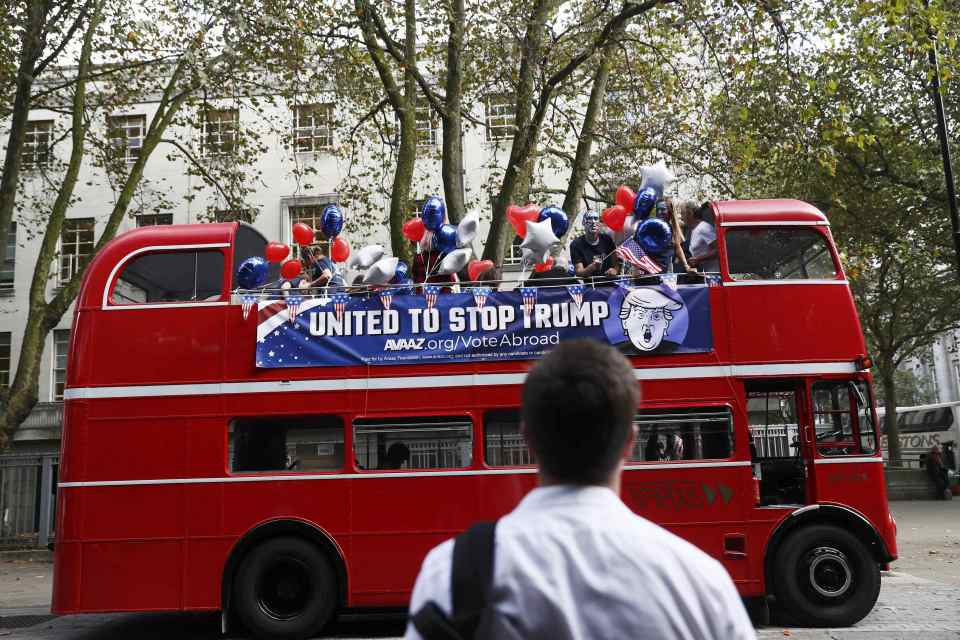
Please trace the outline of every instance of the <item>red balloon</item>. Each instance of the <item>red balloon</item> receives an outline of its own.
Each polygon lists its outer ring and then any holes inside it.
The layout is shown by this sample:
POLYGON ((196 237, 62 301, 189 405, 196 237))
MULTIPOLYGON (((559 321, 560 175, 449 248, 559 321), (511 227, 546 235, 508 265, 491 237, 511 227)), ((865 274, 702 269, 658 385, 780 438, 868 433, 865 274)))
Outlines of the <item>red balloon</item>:
POLYGON ((334 241, 331 247, 331 257, 334 262, 342 262, 346 261, 350 254, 350 246, 346 241, 339 237, 337 237, 334 241))
POLYGON ((521 238, 525 238, 526 232, 526 221, 534 222, 538 220, 540 209, 536 204, 529 204, 522 208, 515 205, 510 205, 507 209, 506 213, 508 220, 515 230, 516 234, 521 238))
POLYGON ((293 237, 296 243, 302 245, 308 245, 314 242, 315 237, 314 230, 307 224, 300 222, 293 225, 292 231, 293 237))
POLYGON ((288 260, 281 265, 281 272, 282 276, 287 279, 292 279, 297 277, 302 272, 302 264, 297 260, 288 260))
POLYGON ((414 217, 403 224, 402 229, 403 236, 412 242, 419 242, 423 237, 426 231, 426 229, 421 218, 419 217, 414 217))
POLYGON ((467 268, 469 279, 472 281, 476 281, 479 275, 490 269, 493 269, 495 266, 494 262, 490 260, 471 260, 467 268))
POLYGON ((533 269, 537 272, 544 272, 548 271, 553 267, 554 261, 553 257, 548 256, 544 262, 536 264, 533 269))
POLYGON ((619 204, 618 204, 603 211, 602 215, 602 219, 605 225, 612 230, 618 232, 622 230, 628 214, 625 208, 619 204))
POLYGON ((267 244, 265 251, 265 256, 269 262, 278 263, 283 261, 289 254, 289 247, 285 244, 278 242, 271 242, 267 244))
POLYGON ((633 210, 633 206, 636 195, 632 189, 622 184, 617 190, 615 197, 616 204, 624 208, 627 212, 631 212, 633 210))

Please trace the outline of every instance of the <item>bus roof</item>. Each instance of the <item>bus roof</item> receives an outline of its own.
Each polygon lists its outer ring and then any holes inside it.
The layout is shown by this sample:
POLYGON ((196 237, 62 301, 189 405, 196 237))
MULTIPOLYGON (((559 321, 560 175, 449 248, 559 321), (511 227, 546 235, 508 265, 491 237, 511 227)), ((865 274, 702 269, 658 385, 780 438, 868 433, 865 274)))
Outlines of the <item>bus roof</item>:
POLYGON ((717 218, 718 224, 723 225, 750 223, 770 224, 783 223, 804 223, 814 225, 830 224, 825 215, 811 204, 802 201, 791 199, 768 199, 766 200, 739 200, 717 201, 711 203, 717 218))

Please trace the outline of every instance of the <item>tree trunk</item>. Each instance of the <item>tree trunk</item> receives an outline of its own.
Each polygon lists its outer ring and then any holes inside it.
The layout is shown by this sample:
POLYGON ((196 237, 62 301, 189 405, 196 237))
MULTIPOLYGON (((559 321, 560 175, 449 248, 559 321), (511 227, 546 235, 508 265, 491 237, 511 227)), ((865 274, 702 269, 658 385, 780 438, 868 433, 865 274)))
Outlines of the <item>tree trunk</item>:
POLYGON ((462 119, 461 115, 462 101, 462 56, 465 14, 464 0, 450 0, 448 11, 448 19, 449 33, 447 47, 447 70, 445 88, 445 112, 443 118, 443 132, 441 170, 446 206, 451 224, 458 224, 465 214, 465 206, 463 188, 463 178, 462 119))
POLYGON ((895 381, 895 375, 896 369, 892 362, 885 362, 878 367, 884 394, 885 407, 884 428, 887 436, 888 448, 888 466, 893 467, 900 466, 902 461, 896 412, 897 406, 897 391, 895 381))
POLYGON ((46 45, 46 32, 44 27, 50 7, 50 3, 37 0, 27 1, 29 21, 23 37, 16 79, 16 89, 2 174, 0 178, 0 264, 4 263, 6 257, 7 239, 13 215, 21 167, 21 156, 29 114, 36 65, 46 45))

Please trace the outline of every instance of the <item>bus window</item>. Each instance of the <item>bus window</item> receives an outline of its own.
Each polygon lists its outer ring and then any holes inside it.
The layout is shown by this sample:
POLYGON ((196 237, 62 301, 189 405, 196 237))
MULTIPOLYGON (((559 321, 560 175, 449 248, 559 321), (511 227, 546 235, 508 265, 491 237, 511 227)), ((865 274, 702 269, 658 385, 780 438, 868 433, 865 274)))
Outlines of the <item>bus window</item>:
POLYGON ((826 237, 815 230, 806 228, 734 228, 726 231, 725 242, 730 277, 734 280, 785 280, 808 279, 834 279, 837 273, 826 237))
POLYGON ((534 460, 525 442, 520 429, 521 418, 519 410, 495 410, 486 412, 484 416, 484 454, 486 464, 492 466, 520 466, 534 464, 534 460))
MULTIPOLYGON (((247 259, 251 257, 263 257, 267 242, 266 238, 253 227, 245 223, 240 223, 236 233, 233 248, 234 265, 232 271, 232 278, 231 291, 239 287, 237 280, 238 267, 247 259)), ((277 281, 280 277, 280 263, 269 262, 267 282, 277 281)))
POLYGON ((224 264, 223 252, 210 250, 198 251, 183 251, 149 253, 132 258, 124 267, 114 286, 110 299, 111 305, 121 305, 151 303, 219 300, 222 296, 224 264))
POLYGON ((873 453, 876 449, 876 439, 871 404, 869 398, 867 385, 861 381, 818 381, 813 386, 813 416, 818 450, 821 454, 830 456, 863 453, 873 453))
POLYGON ((652 409, 640 411, 634 420, 637 430, 637 439, 629 461, 635 462, 652 462, 670 460, 726 459, 732 455, 733 445, 732 424, 730 410, 725 407, 706 407, 700 408, 666 409, 652 409))
POLYGON ((800 447, 799 424, 797 416, 797 401, 795 383, 792 388, 762 388, 756 385, 748 386, 746 394, 749 430, 755 458, 783 458, 800 457, 800 447))
POLYGON ((270 417, 238 418, 232 421, 229 428, 228 453, 231 472, 282 471, 337 471, 344 467, 344 435, 343 420, 338 416, 274 416, 270 417))
POLYGON ((416 417, 361 419, 354 420, 354 453, 357 466, 362 470, 421 469, 452 469, 469 467, 472 462, 472 423, 469 417, 460 416, 444 417, 416 417))

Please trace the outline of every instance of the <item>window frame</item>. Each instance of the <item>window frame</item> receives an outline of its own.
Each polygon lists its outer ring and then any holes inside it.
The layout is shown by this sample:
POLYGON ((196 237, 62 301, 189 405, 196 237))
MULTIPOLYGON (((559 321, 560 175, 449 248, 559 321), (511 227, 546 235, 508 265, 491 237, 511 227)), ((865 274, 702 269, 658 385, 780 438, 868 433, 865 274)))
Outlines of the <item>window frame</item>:
POLYGON ((54 329, 51 333, 51 380, 50 397, 52 402, 60 402, 64 400, 64 393, 67 381, 71 329, 54 329), (66 351, 62 354, 64 359, 64 365, 62 369, 57 367, 58 351, 58 345, 63 344, 66 351), (57 376, 58 371, 63 371, 63 379, 62 383, 63 387, 58 394, 57 387, 58 385, 57 376), (66 334, 66 341, 61 341, 57 339, 64 334, 66 334))
POLYGON ((133 310, 171 308, 180 308, 200 306, 226 306, 231 304, 229 299, 231 270, 229 258, 231 243, 205 243, 203 244, 171 245, 154 245, 140 248, 130 252, 115 264, 105 284, 101 301, 101 310, 115 311, 120 310, 133 310), (174 302, 141 303, 137 304, 112 304, 111 297, 115 286, 124 265, 132 259, 146 252, 164 252, 182 250, 195 250, 199 251, 220 249, 224 257, 224 272, 221 283, 221 299, 208 301, 174 302))
POLYGON ((21 152, 21 166, 24 171, 35 171, 51 167, 53 156, 53 133, 55 121, 51 119, 43 119, 41 120, 30 120, 26 123, 24 140, 21 152), (45 141, 41 139, 41 134, 45 135, 45 141))
POLYGON ((880 450, 880 438, 882 434, 882 426, 879 426, 874 404, 872 389, 866 380, 858 378, 818 378, 809 381, 806 392, 809 399, 809 421, 813 441, 812 445, 816 458, 834 458, 876 455, 880 450), (846 412, 842 409, 826 411, 818 411, 816 407, 816 393, 818 385, 848 386, 851 382, 858 385, 863 385, 865 405, 861 408, 852 396, 851 390, 847 389, 848 405, 846 412), (817 415, 844 414, 848 416, 850 433, 846 439, 827 440, 821 441, 817 430, 817 415), (864 411, 868 412, 872 429, 869 433, 861 430, 861 415, 864 411), (873 437, 873 445, 871 450, 866 450, 863 446, 864 437, 873 437), (841 450, 837 453, 829 453, 830 450, 841 450))
POLYGON ((319 102, 293 106, 292 111, 292 145, 295 153, 320 153, 330 151, 335 145, 334 127, 334 116, 335 104, 331 102, 319 102), (301 146, 301 142, 309 141, 308 148, 301 146), (309 119, 309 124, 304 123, 309 119))
POLYGON ((532 452, 528 450, 520 428, 522 424, 522 413, 520 407, 497 407, 483 409, 478 420, 481 426, 481 432, 480 445, 482 456, 482 463, 484 468, 493 469, 510 469, 525 470, 536 469, 536 463, 532 456, 532 452), (531 462, 523 464, 495 464, 490 461, 488 453, 488 434, 489 416, 498 413, 515 413, 517 418, 518 430, 521 446, 526 450, 531 462))
MULTIPOLYGON (((226 421, 226 436, 224 440, 224 470, 227 475, 233 477, 258 477, 276 475, 312 476, 317 475, 338 476, 348 472, 353 465, 349 463, 348 434, 350 421, 346 416, 336 413, 297 413, 293 414, 272 414, 234 415, 226 421), (231 431, 237 421, 294 419, 295 420, 307 420, 312 419, 335 418, 340 421, 342 453, 341 465, 334 469, 275 469, 253 470, 233 470, 232 450, 230 440, 231 431)), ((290 443, 285 443, 288 449, 290 443)))
POLYGON ((0 276, 0 297, 11 296, 14 294, 16 286, 16 259, 17 237, 17 221, 11 221, 10 227, 7 238, 7 248, 4 267, 10 267, 0 269, 0 273, 9 272, 10 276, 9 280, 5 280, 0 276))
POLYGON ((4 331, 0 333, 0 388, 5 388, 9 386, 12 360, 12 332, 8 331, 4 331))
MULTIPOLYGON (((729 456, 721 458, 712 457, 706 458, 685 458, 674 460, 663 460, 651 461, 635 459, 631 456, 625 460, 625 469, 632 469, 649 467, 655 465, 694 465, 733 461, 737 459, 737 450, 738 440, 736 436, 737 426, 736 413, 732 405, 724 402, 714 403, 700 403, 683 402, 667 405, 640 406, 634 413, 633 425, 639 427, 637 420, 645 415, 665 415, 672 411, 681 411, 677 416, 683 416, 682 411, 688 411, 690 415, 696 415, 696 410, 705 413, 711 411, 717 412, 723 410, 727 412, 727 434, 730 446, 729 456)), ((634 449, 644 446, 638 427, 634 449)))
POLYGON ((761 283, 780 284, 797 283, 840 282, 844 281, 844 274, 831 238, 824 225, 813 223, 792 224, 788 222, 779 223, 775 222, 767 223, 759 222, 755 223, 721 223, 722 235, 722 268, 725 272, 725 277, 735 284, 757 284, 761 283), (744 277, 750 274, 735 273, 732 268, 730 237, 743 233, 758 232, 773 232, 775 231, 801 233, 809 232, 817 236, 823 242, 833 268, 833 275, 829 277, 788 277, 780 278, 758 277, 744 277))
POLYGON ((202 110, 201 117, 201 151, 203 157, 212 158, 230 158, 237 154, 240 141, 240 108, 221 108, 207 107, 202 110), (232 125, 232 138, 230 137, 231 129, 223 125, 232 125), (215 114, 218 119, 211 119, 215 114))
POLYGON ((58 242, 58 282, 60 286, 65 286, 76 274, 79 270, 79 263, 88 256, 92 255, 96 245, 96 219, 92 217, 84 218, 65 218, 58 242), (89 223, 92 238, 89 243, 81 243, 78 239, 69 243, 65 243, 65 235, 68 231, 67 227, 71 224, 76 224, 78 228, 68 230, 76 235, 84 230, 80 228, 81 223, 89 223), (64 254, 64 249, 67 245, 77 247, 77 253, 64 254), (80 246, 90 244, 90 253, 79 253, 80 246), (66 269, 69 273, 64 277, 65 270, 64 261, 67 256, 70 256, 69 265, 66 269))
POLYGON ((173 225, 173 213, 149 213, 147 214, 139 214, 135 215, 136 227, 141 228, 155 226, 173 225), (161 216, 165 217, 169 217, 170 222, 160 222, 159 219, 161 216), (146 219, 154 219, 154 222, 146 223, 142 222, 146 219))
POLYGON ((107 132, 109 144, 116 160, 122 160, 128 164, 133 164, 139 159, 146 133, 146 114, 119 114, 107 116, 107 132), (139 128, 139 136, 130 136, 129 134, 134 125, 139 128), (137 146, 130 145, 132 140, 138 140, 137 146), (123 135, 114 135, 119 133, 123 135))
POLYGON ((485 113, 485 136, 487 142, 496 143, 514 138, 516 131, 516 97, 512 92, 491 92, 484 97, 485 113), (507 129, 510 133, 494 133, 507 129), (504 111, 509 108, 509 113, 504 111))

